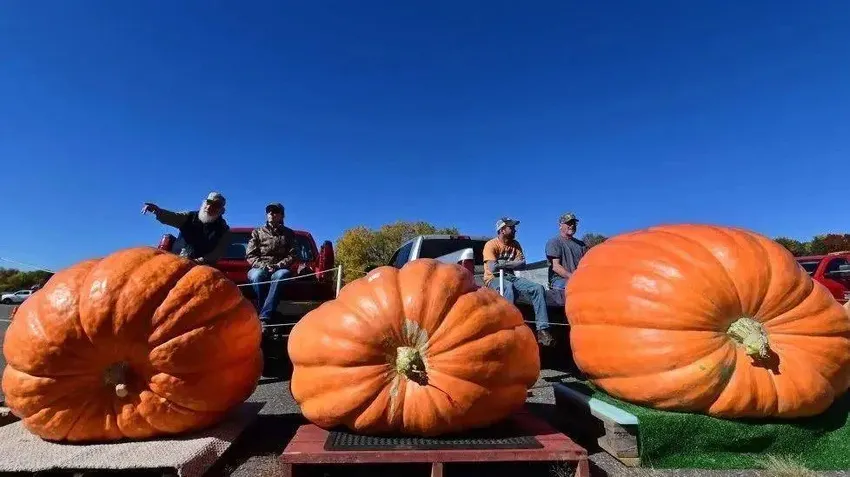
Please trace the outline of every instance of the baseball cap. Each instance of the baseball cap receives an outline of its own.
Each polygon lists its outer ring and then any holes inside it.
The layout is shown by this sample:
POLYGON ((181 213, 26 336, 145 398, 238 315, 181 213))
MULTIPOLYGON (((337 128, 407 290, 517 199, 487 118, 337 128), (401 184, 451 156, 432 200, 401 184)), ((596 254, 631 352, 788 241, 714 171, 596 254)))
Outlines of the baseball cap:
POLYGON ((212 202, 219 202, 223 206, 226 202, 225 198, 221 193, 217 192, 210 192, 207 197, 206 200, 212 202))
POLYGON ((271 203, 267 205, 265 209, 266 213, 270 212, 271 211, 276 211, 282 213, 284 212, 284 208, 282 204, 278 203, 271 203))
POLYGON ((503 227, 510 226, 516 226, 521 222, 508 217, 501 217, 496 223, 496 232, 500 231, 503 227))
POLYGON ((578 219, 577 216, 573 213, 572 212, 568 212, 563 214, 559 217, 559 223, 563 223, 565 224, 571 221, 576 221, 577 223, 578 219))

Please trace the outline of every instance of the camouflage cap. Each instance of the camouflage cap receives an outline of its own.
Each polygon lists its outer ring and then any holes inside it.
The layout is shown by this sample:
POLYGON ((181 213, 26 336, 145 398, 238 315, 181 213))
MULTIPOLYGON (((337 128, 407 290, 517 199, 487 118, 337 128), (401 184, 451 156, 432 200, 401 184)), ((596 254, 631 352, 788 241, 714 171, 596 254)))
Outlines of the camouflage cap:
POLYGON ((569 212, 562 214, 559 218, 559 223, 565 224, 574 221, 578 222, 578 218, 575 214, 571 212, 569 212))
POLYGON ((221 193, 217 192, 210 192, 205 200, 209 202, 217 202, 221 204, 223 206, 226 202, 225 198, 221 193))
POLYGON ((516 226, 521 222, 508 217, 501 217, 496 223, 496 232, 500 231, 503 227, 510 226, 516 226))

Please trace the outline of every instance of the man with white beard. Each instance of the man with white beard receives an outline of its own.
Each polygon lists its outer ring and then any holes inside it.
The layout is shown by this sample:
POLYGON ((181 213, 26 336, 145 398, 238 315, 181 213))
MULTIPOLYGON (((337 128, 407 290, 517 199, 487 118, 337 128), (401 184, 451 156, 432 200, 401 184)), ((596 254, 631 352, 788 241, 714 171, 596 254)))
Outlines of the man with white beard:
POLYGON ((144 203, 142 213, 152 212, 157 220, 162 223, 178 229, 183 240, 183 245, 179 254, 200 264, 212 265, 222 256, 227 246, 230 229, 223 217, 226 202, 224 196, 217 192, 211 192, 197 211, 175 212, 161 208, 152 203, 144 203))

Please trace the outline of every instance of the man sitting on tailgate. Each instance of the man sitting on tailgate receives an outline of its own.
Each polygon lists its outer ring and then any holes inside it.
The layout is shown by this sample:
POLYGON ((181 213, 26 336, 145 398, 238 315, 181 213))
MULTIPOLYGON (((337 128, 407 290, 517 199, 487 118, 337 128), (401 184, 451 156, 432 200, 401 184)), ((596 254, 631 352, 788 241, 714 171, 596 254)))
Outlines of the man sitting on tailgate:
POLYGON ((544 346, 553 346, 556 342, 548 330, 549 326, 548 314, 545 296, 547 292, 542 285, 520 277, 515 277, 514 270, 523 268, 526 264, 524 254, 520 245, 515 239, 516 227, 520 222, 506 217, 498 220, 496 225, 497 237, 490 240, 485 244, 483 251, 485 285, 498 291, 500 287, 500 281, 497 275, 499 270, 504 270, 503 297, 513 304, 515 295, 520 295, 526 298, 534 308, 538 342, 544 346))
POLYGON ((290 277, 292 273, 289 268, 295 260, 296 256, 294 232, 289 228, 284 226, 284 207, 279 203, 273 203, 266 206, 266 224, 253 230, 246 249, 246 258, 252 268, 248 271, 248 278, 252 285, 257 300, 256 304, 261 322, 265 322, 269 320, 276 309, 280 300, 281 285, 280 280, 290 277))

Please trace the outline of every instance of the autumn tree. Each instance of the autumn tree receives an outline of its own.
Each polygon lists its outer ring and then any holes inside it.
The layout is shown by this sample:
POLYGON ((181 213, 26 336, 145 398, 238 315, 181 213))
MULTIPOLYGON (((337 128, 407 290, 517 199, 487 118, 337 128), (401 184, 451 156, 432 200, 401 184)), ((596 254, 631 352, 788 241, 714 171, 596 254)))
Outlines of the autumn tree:
POLYGON ((459 234, 458 228, 439 228, 424 221, 412 222, 399 221, 391 224, 386 224, 375 230, 362 226, 347 229, 337 241, 335 247, 336 260, 343 268, 344 281, 349 282, 361 276, 368 267, 378 266, 387 264, 395 251, 406 241, 418 235, 437 234, 446 234, 455 235, 459 234))
POLYGON ((850 251, 850 234, 821 234, 813 237, 810 241, 804 242, 785 237, 779 237, 774 240, 790 251, 794 256, 815 255, 823 255, 829 253, 843 251, 850 251))

